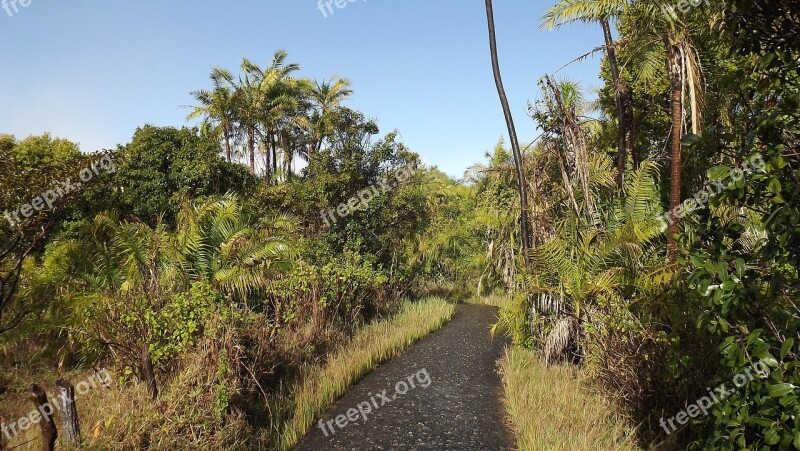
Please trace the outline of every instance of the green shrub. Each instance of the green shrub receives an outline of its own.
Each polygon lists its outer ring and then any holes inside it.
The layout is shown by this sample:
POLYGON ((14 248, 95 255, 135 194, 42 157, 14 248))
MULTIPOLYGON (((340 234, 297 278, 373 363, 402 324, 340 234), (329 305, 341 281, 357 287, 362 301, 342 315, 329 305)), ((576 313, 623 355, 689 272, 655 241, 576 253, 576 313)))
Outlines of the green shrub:
POLYGON ((157 311, 147 307, 144 312, 145 323, 150 329, 154 337, 150 345, 150 351, 153 361, 157 364, 163 361, 169 361, 182 353, 195 344, 198 338, 202 336, 206 320, 224 309, 217 309, 223 297, 206 282, 195 282, 188 293, 177 293, 173 295, 170 303, 157 311))

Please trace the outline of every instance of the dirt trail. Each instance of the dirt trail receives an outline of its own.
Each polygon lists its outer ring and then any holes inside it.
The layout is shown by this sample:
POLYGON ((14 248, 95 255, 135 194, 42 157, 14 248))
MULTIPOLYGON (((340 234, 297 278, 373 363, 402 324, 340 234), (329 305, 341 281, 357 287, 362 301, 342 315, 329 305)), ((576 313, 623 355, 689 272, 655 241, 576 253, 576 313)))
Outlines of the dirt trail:
POLYGON ((322 416, 324 431, 317 423, 295 449, 312 451, 325 450, 493 450, 512 449, 511 441, 503 420, 500 379, 496 372, 496 361, 501 355, 506 340, 498 335, 493 340, 488 331, 495 320, 497 309, 489 306, 467 304, 458 306, 452 320, 440 330, 422 339, 403 354, 375 370, 354 386, 322 416))

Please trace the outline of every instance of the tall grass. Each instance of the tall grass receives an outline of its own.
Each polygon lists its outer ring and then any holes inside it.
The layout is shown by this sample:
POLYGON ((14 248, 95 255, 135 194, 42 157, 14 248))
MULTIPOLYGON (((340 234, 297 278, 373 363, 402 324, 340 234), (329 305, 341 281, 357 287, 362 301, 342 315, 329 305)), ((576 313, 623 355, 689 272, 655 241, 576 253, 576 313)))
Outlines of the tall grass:
POLYGON ((451 318, 454 312, 454 306, 440 298, 429 298, 416 303, 406 301, 402 304, 398 313, 392 318, 369 325, 358 332, 352 341, 348 343, 335 352, 324 366, 312 368, 305 377, 295 396, 295 414, 287 423, 281 435, 280 449, 287 450, 295 446, 317 418, 353 384, 380 365, 393 357, 419 339, 439 328, 451 318))
POLYGON ((505 395, 504 399, 512 427, 516 435, 518 448, 523 451, 546 450, 578 451, 583 450, 638 450, 633 439, 633 429, 627 426, 625 419, 616 414, 613 406, 598 395, 591 393, 578 377, 577 371, 568 367, 548 367, 531 351, 516 347, 508 350, 502 362, 502 376, 505 395))
POLYGON ((465 301, 466 303, 471 304, 486 305, 501 308, 505 307, 511 300, 511 295, 506 293, 496 292, 490 293, 492 294, 481 296, 475 296, 470 298, 465 301))

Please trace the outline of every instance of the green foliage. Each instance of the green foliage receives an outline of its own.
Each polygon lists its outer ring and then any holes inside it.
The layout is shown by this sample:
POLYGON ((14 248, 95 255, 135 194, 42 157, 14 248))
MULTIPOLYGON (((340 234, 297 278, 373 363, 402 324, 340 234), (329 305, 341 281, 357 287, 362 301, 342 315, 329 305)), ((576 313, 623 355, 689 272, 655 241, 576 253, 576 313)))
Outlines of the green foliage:
POLYGON ((739 63, 738 69, 720 86, 727 91, 739 93, 734 125, 718 128, 695 144, 701 149, 710 145, 721 145, 731 150, 709 174, 709 179, 724 187, 711 201, 712 209, 699 213, 687 238, 688 260, 693 268, 690 282, 697 300, 706 306, 699 323, 718 340, 722 367, 715 380, 720 383, 727 382, 760 361, 769 367, 769 378, 756 378, 719 403, 710 417, 697 422, 697 429, 704 431, 696 444, 723 449, 771 447, 775 449, 800 448, 800 406, 793 388, 800 383, 800 371, 793 346, 800 330, 800 319, 795 302, 800 294, 800 233, 796 225, 800 219, 800 194, 798 149, 800 142, 800 79, 795 61, 800 52, 796 41, 782 45, 800 21, 796 13, 778 14, 772 2, 729 2, 730 18, 720 29, 734 44, 731 58, 739 63), (740 176, 735 169, 753 160, 765 163, 756 171, 740 176))
POLYGON ((231 391, 228 385, 232 371, 230 367, 231 364, 226 349, 222 349, 219 354, 218 359, 218 366, 216 376, 216 380, 214 406, 214 411, 217 422, 222 423, 229 409, 231 401, 231 391))
POLYGON ((208 284, 203 282, 195 282, 191 287, 189 292, 176 293, 168 304, 158 310, 147 308, 142 313, 146 326, 152 330, 152 337, 150 345, 150 353, 156 365, 163 361, 168 362, 185 352, 196 343, 197 339, 203 335, 205 322, 211 317, 226 311, 220 307, 224 298, 208 284))
POLYGON ((298 262, 291 271, 272 280, 265 291, 265 301, 276 309, 276 320, 282 323, 293 323, 307 320, 315 315, 322 315, 325 321, 341 321, 347 328, 359 324, 363 319, 386 307, 386 295, 389 279, 383 272, 377 271, 359 255, 354 253, 346 253, 339 261, 321 265, 312 265, 302 261, 298 262))
MULTIPOLYGON (((377 122, 342 104, 353 94, 345 78, 317 83, 293 76, 300 67, 279 50, 265 68, 245 58, 239 78, 219 67, 211 72, 212 89, 192 92, 198 104, 189 116, 205 119, 201 129, 144 126, 112 155, 118 171, 95 181, 52 211, 17 228, 0 225, 0 239, 12 244, 0 264, 0 333, 14 330, 0 349, 14 365, 29 342, 38 343, 39 356, 56 356, 64 367, 107 359, 143 377, 142 348, 156 365, 158 376, 204 403, 205 426, 221 431, 236 423, 231 418, 255 418, 304 377, 304 364, 319 359, 362 324, 391 309, 403 295, 442 290, 509 293, 494 330, 506 329, 518 344, 540 350, 548 363, 575 362, 640 422, 639 437, 646 443, 665 440, 654 419, 705 395, 707 386, 729 383, 761 363, 770 375, 752 378, 661 445, 710 449, 800 449, 800 368, 795 344, 800 338, 800 130, 800 76, 798 72, 800 18, 791 0, 728 0, 671 16, 660 9, 671 1, 564 0, 547 11, 547 27, 574 21, 616 23, 620 38, 613 43, 623 83, 632 93, 635 150, 618 189, 612 155, 618 147, 618 99, 609 61, 604 61, 598 102, 587 102, 577 82, 542 79, 542 96, 529 110, 544 134, 524 150, 523 173, 529 188, 533 267, 524 267, 519 243, 521 210, 515 159, 500 143, 459 182, 428 167, 391 132, 379 140, 377 122), (671 179, 680 175, 683 200, 708 185, 725 187, 680 220, 681 257, 675 265, 666 264, 660 217, 671 179), (677 86, 694 133, 681 137, 682 167, 672 167, 667 150, 669 131, 689 129, 670 115, 670 89, 677 86), (679 80, 664 66, 667 49, 679 49, 679 80), (740 179, 735 169, 757 158, 764 166, 740 179), (331 218, 330 212, 359 198, 360 208, 331 218), (309 163, 301 172, 293 169, 298 158, 309 163)), ((88 160, 74 144, 45 135, 20 140, 0 134, 0 212, 20 206, 88 160)))
POLYGON ((117 171, 111 184, 112 192, 105 191, 106 200, 101 210, 116 210, 154 225, 161 219, 170 224, 174 221, 180 207, 185 201, 230 192, 242 192, 255 186, 253 178, 240 167, 222 162, 219 158, 220 144, 211 136, 199 133, 197 129, 165 127, 161 128, 148 125, 136 130, 131 142, 117 151, 117 171))

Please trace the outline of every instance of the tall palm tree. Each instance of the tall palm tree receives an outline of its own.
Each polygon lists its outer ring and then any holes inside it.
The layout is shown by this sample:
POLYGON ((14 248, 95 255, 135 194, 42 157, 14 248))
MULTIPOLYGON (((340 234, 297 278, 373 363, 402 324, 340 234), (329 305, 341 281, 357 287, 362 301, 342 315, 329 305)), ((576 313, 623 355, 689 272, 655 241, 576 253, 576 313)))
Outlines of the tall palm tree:
POLYGON ((567 23, 578 21, 587 22, 598 22, 601 26, 604 38, 604 47, 611 72, 617 109, 618 123, 618 150, 616 162, 617 166, 617 185, 619 189, 623 187, 626 159, 630 156, 636 166, 637 162, 634 146, 634 130, 633 95, 629 86, 621 77, 616 52, 616 47, 611 30, 610 21, 613 17, 618 16, 625 4, 625 0, 562 0, 547 11, 543 26, 552 29, 567 23))
MULTIPOLYGON (((621 13, 633 22, 630 40, 634 47, 631 58, 635 64, 635 72, 643 82, 653 81, 666 60, 666 68, 670 83, 670 112, 672 127, 669 138, 670 152, 670 185, 669 210, 677 209, 681 202, 682 165, 682 149, 681 138, 685 127, 684 113, 688 106, 691 116, 692 133, 700 134, 703 97, 702 74, 699 55, 692 43, 690 28, 682 14, 674 10, 671 0, 563 0, 548 12, 546 24, 578 20, 589 20, 600 21, 621 13)), ((668 242, 667 249, 668 261, 673 262, 677 254, 677 245, 675 237, 679 232, 679 218, 672 218, 668 230, 668 242)), ((618 95, 623 107, 630 99, 621 98, 623 90, 618 95)), ((629 113, 619 115, 622 120, 629 113)))
MULTIPOLYGON (((289 126, 307 126, 307 121, 303 119, 304 115, 300 113, 304 97, 310 88, 309 81, 292 78, 291 74, 300 69, 300 64, 286 64, 287 52, 280 50, 275 53, 270 66, 264 69, 247 59, 242 61, 242 69, 245 74, 245 82, 250 88, 251 95, 249 108, 252 115, 253 127, 251 139, 254 143, 256 133, 260 133, 262 141, 266 142, 265 151, 272 154, 265 154, 267 182, 271 182, 272 176, 277 171, 278 163, 277 159, 278 147, 281 143, 283 128, 289 126)), ((250 156, 253 161, 255 156, 250 156)))
MULTIPOLYGON (((672 4, 666 0, 649 2, 638 1, 632 4, 630 16, 634 23, 634 39, 641 48, 633 56, 638 60, 639 74, 643 81, 654 78, 655 70, 648 66, 665 64, 670 84, 670 112, 672 127, 669 138, 670 182, 669 207, 672 212, 679 208, 682 198, 681 188, 682 180, 682 137, 687 125, 684 120, 685 112, 689 109, 691 132, 697 135, 701 134, 704 87, 699 53, 692 42, 692 29, 683 14, 672 9, 672 4)), ((668 227, 667 261, 673 263, 677 256, 677 243, 675 238, 679 232, 679 218, 672 217, 668 227)))
MULTIPOLYGON (((291 166, 296 157, 307 153, 305 143, 309 141, 313 128, 312 121, 309 116, 312 106, 310 98, 310 94, 313 88, 312 82, 304 78, 295 78, 287 77, 280 86, 280 95, 273 109, 277 113, 277 120, 273 121, 282 158, 282 165, 281 170, 286 180, 291 174, 291 166)), ((274 171, 278 171, 277 159, 275 159, 274 171)))
POLYGON ((249 166, 251 174, 255 175, 256 171, 255 164, 256 142, 256 136, 259 116, 258 103, 258 85, 250 78, 249 74, 245 74, 243 79, 240 77, 236 92, 236 96, 240 101, 237 103, 236 114, 238 121, 239 129, 238 133, 246 142, 247 153, 249 157, 249 166))
POLYGON ((310 101, 316 110, 312 119, 312 139, 309 153, 318 152, 322 147, 330 120, 330 112, 334 111, 338 107, 353 94, 350 81, 344 78, 337 78, 329 81, 315 81, 310 93, 310 101))
POLYGON ((186 118, 190 120, 199 117, 205 117, 206 122, 210 123, 221 134, 224 141, 226 161, 230 163, 232 159, 231 141, 234 133, 236 102, 235 88, 232 75, 226 69, 215 67, 210 76, 213 86, 211 91, 203 89, 190 93, 199 103, 186 118))
POLYGON ((492 0, 485 0, 489 35, 491 57, 494 77, 509 133, 518 181, 518 187, 521 210, 520 221, 521 237, 523 252, 523 259, 526 267, 529 266, 531 240, 527 205, 527 185, 524 170, 524 164, 513 119, 504 88, 500 71, 497 51, 495 26, 492 0))

